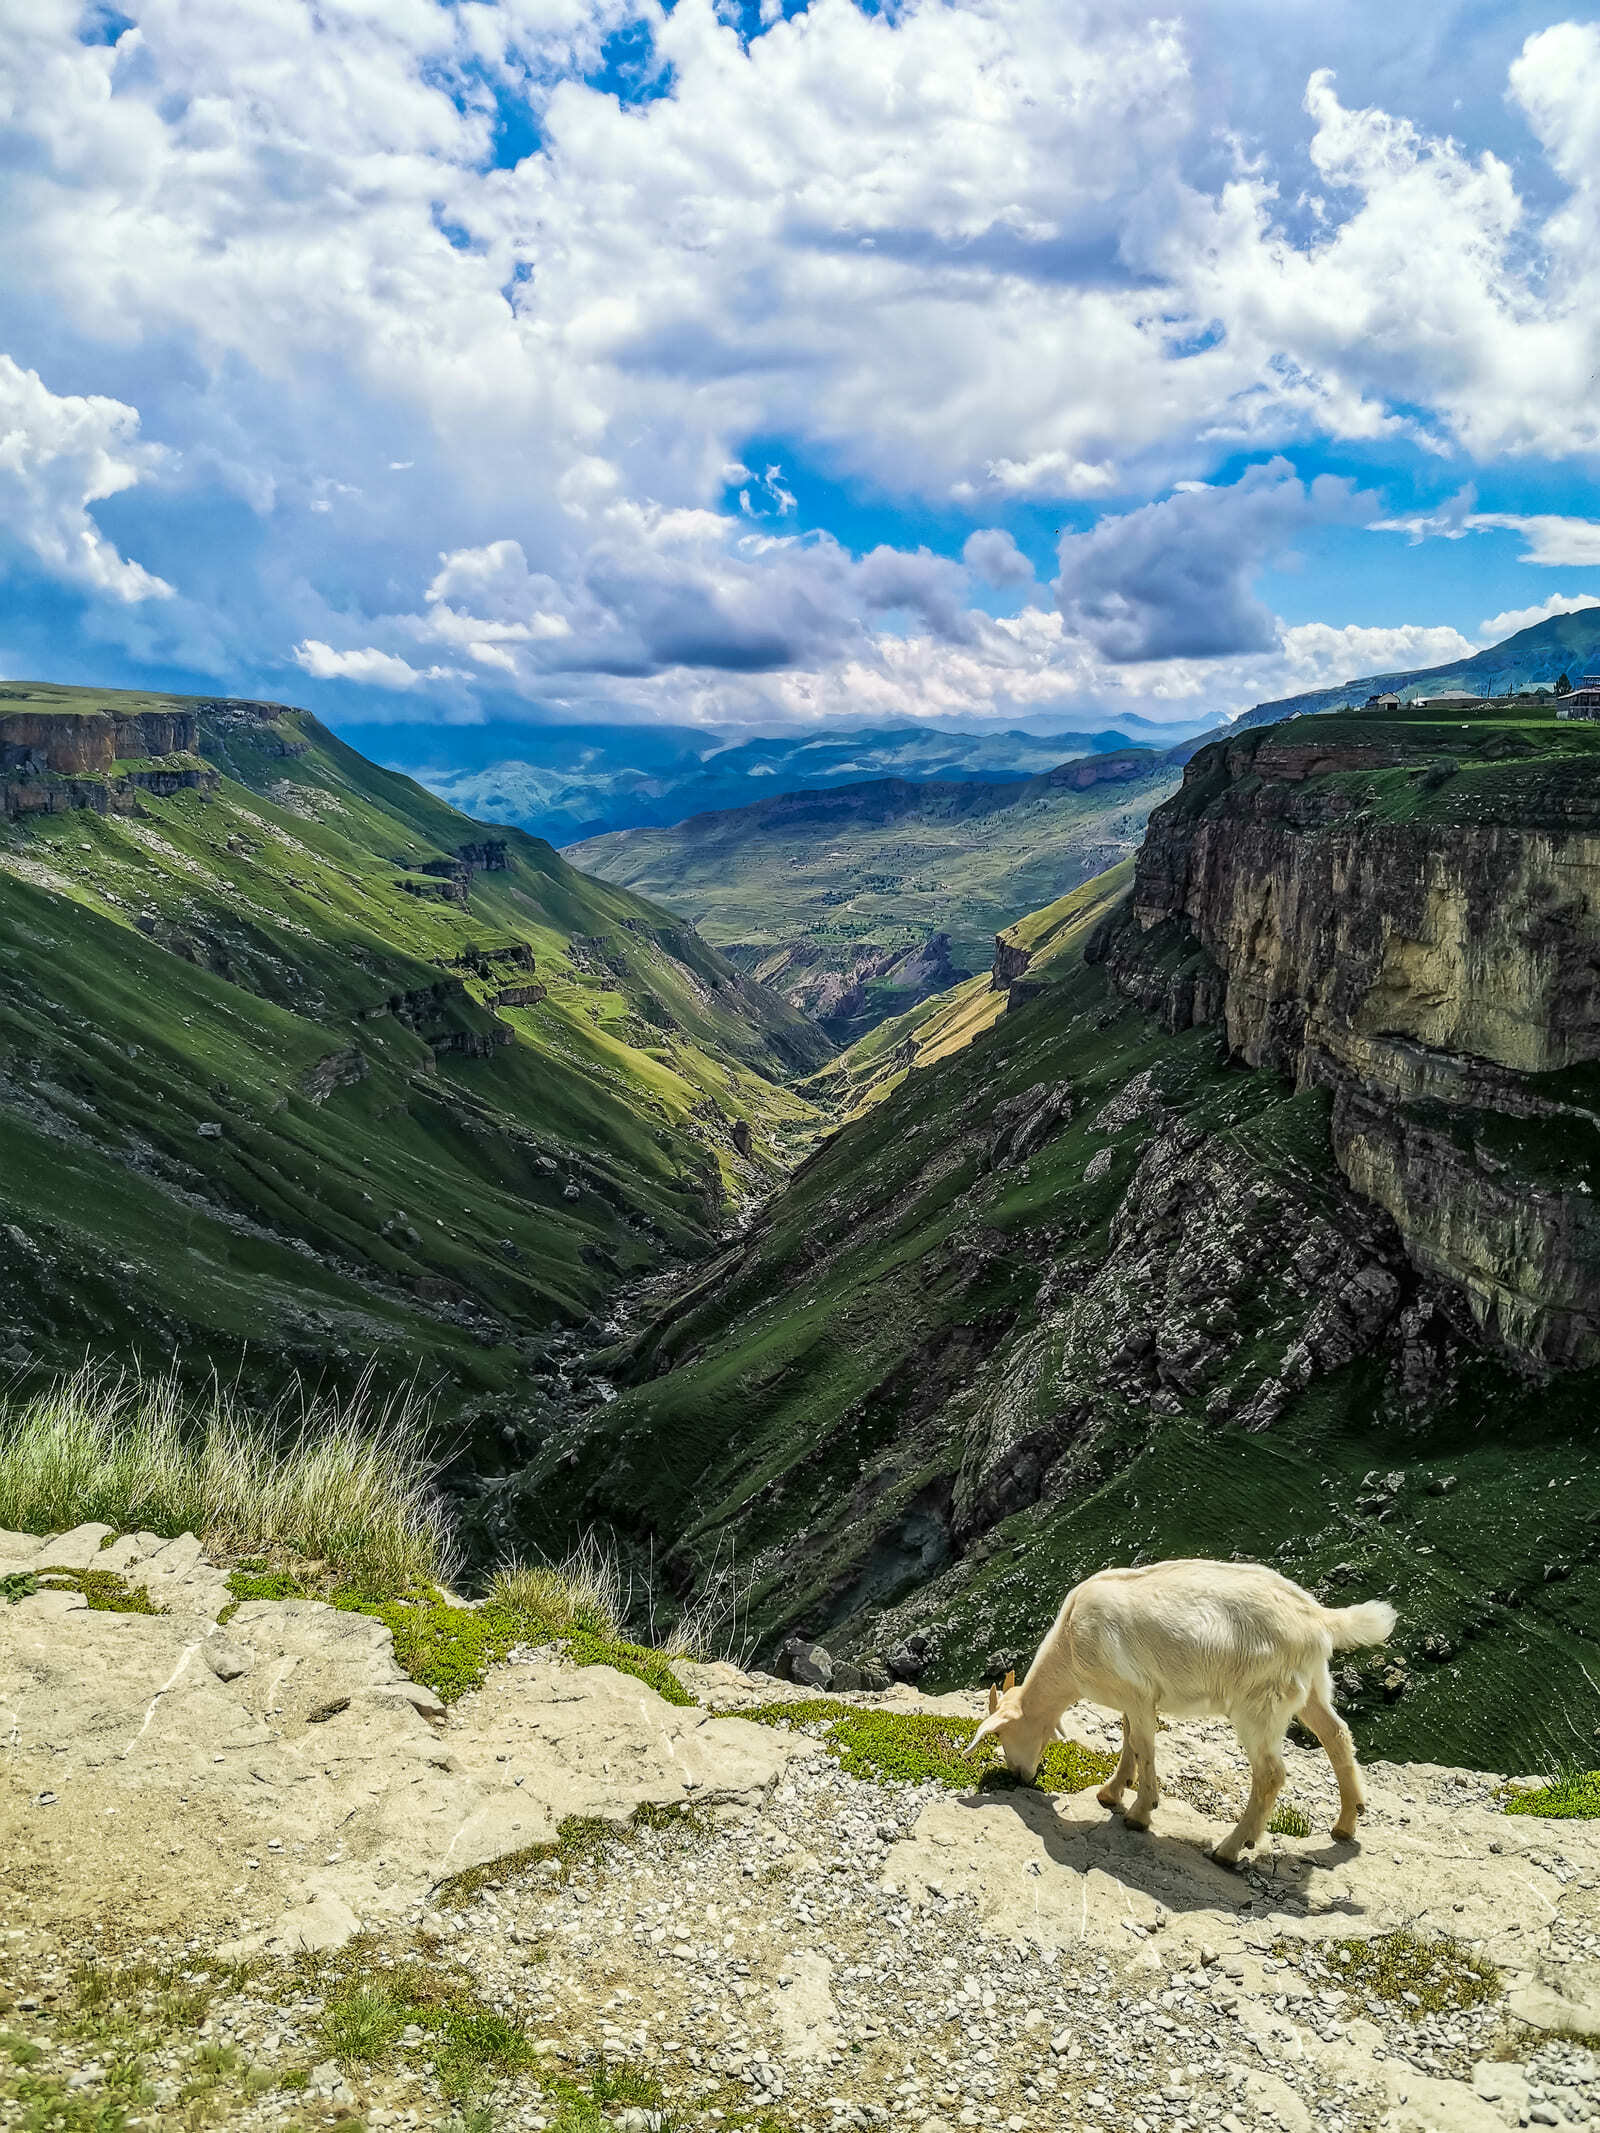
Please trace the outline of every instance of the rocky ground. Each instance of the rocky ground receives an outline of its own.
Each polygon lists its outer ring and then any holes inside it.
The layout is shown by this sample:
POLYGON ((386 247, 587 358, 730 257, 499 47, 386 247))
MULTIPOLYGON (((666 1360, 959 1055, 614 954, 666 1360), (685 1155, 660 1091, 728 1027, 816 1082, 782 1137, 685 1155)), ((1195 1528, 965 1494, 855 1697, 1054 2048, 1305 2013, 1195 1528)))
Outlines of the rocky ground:
MULTIPOLYGON (((103 1613, 63 1590, 0 1603, 0 2126, 77 2133, 171 2126, 598 2129, 958 2128, 1429 2133, 1600 2121, 1600 1839, 1595 1824, 1505 1816, 1503 1780, 1429 1766, 1377 1766, 1360 1845, 1330 1839, 1334 1789, 1321 1752, 1290 1747, 1288 1799, 1312 1833, 1272 1835, 1241 1876, 1205 1856, 1240 1801, 1243 1763, 1225 1726, 1176 1725, 1162 1737, 1167 1795, 1150 1836, 1132 1833, 1087 1790, 1054 1794, 851 1775, 826 1729, 740 1719, 806 1692, 725 1666, 681 1668, 696 1703, 678 1708, 631 1677, 522 1650, 449 1709, 400 1674, 383 1625, 309 1603, 249 1602, 219 1626, 228 1588, 193 1544, 83 1530, 48 1543, 0 1534, 0 1578, 50 1562, 118 1563, 166 1613, 103 1613)), ((930 1699, 900 1687, 839 1702, 889 1720, 976 1715, 978 1695, 930 1699)), ((1090 1750, 1112 1744, 1111 1715, 1082 1707, 1072 1729, 1090 1750)))

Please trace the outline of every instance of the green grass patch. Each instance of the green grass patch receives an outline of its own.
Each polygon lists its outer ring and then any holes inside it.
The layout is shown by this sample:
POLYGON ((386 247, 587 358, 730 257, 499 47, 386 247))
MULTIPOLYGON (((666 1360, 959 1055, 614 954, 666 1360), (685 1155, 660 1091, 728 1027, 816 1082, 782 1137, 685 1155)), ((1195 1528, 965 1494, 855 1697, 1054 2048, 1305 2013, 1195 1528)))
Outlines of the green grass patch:
POLYGON ((390 1587, 376 1580, 342 1581, 331 1565, 267 1568, 259 1558, 230 1572, 227 1582, 236 1602, 315 1599, 383 1621, 393 1635, 397 1659, 412 1679, 430 1688, 447 1704, 481 1686, 491 1668, 518 1646, 558 1645, 576 1666, 607 1665, 645 1682, 668 1702, 682 1706, 693 1702, 662 1654, 620 1635, 617 1565, 595 1545, 587 1542, 560 1564, 505 1567, 495 1573, 484 1601, 471 1606, 450 1602, 428 1579, 410 1578, 390 1587))
MULTIPOLYGON (((826 1697, 762 1704, 736 1714, 759 1723, 813 1730, 846 1774, 868 1782, 937 1783, 951 1790, 968 1790, 977 1785, 1002 1786, 1019 1782, 1004 1767, 997 1748, 990 1742, 976 1759, 966 1751, 979 1721, 961 1718, 860 1709, 826 1697)), ((1038 1790, 1070 1793, 1105 1781, 1115 1769, 1118 1758, 1074 1742, 1055 1741, 1047 1747, 1034 1783, 1038 1790)))
POLYGON ((1278 1807, 1267 1826, 1269 1833, 1297 1838, 1307 1838, 1311 1836, 1313 1827, 1310 1818, 1299 1808, 1286 1804, 1278 1807))
POLYGON ((1559 1776, 1542 1788, 1513 1790, 1504 1802, 1504 1813, 1558 1820, 1600 1818, 1600 1771, 1572 1771, 1559 1776))
POLYGON ((393 1633, 397 1659, 412 1679, 429 1687, 447 1704, 482 1685, 491 1666, 500 1662, 518 1645, 560 1645, 577 1666, 605 1665, 643 1681, 670 1704, 687 1705, 693 1702, 662 1654, 619 1638, 602 1636, 583 1629, 563 1630, 544 1616, 491 1601, 469 1608, 437 1600, 386 1600, 335 1591, 333 1605, 380 1619, 393 1633))
POLYGON ((10 1604, 14 1604, 40 1590, 39 1580, 35 1572, 19 1571, 6 1574, 0 1578, 0 1600, 10 1604))
POLYGON ((477 2089, 508 2074, 531 2069, 539 2060, 523 2026, 477 1997, 465 1981, 436 1966, 415 1962, 391 1970, 365 1969, 346 1971, 325 1991, 322 2036, 328 2052, 345 2065, 376 2065, 392 2059, 406 2030, 414 2026, 424 2032, 426 2050, 446 2095, 456 2102, 466 2099, 477 2089))
POLYGON ((1501 1974, 1491 1961, 1451 1937, 1432 1938, 1402 1929, 1365 1939, 1339 1939, 1314 1946, 1277 1942, 1273 1954, 1298 1964, 1311 1980, 1343 1988, 1357 2008, 1375 1998, 1419 2020, 1426 2015, 1462 2011, 1494 1999, 1501 1990, 1501 1974))
POLYGON ((560 1867, 563 1881, 580 1869, 602 1865, 608 1854, 631 1844, 643 1832, 697 1833, 707 1827, 703 1812, 689 1803, 642 1803, 625 1824, 594 1816, 572 1816, 562 1819, 555 1840, 529 1846, 474 1867, 441 1883, 436 1895, 443 1906, 455 1909, 481 1892, 553 1859, 560 1867))
POLYGON ((238 1601, 260 1600, 277 1601, 323 1597, 296 1574, 288 1571, 264 1571, 237 1569, 228 1575, 227 1586, 238 1601))
POLYGON ((792 2120, 748 2102, 740 2089, 729 2086, 693 2103, 674 2102, 657 2076, 635 2063, 595 2060, 575 2077, 545 2074, 542 2082, 554 2108, 549 2133, 605 2133, 624 2109, 644 2109, 663 2133, 683 2133, 710 2125, 724 2128, 726 2133, 794 2133, 792 2120))
POLYGON ((152 1603, 146 1586, 135 1586, 118 1573, 45 1566, 38 1574, 41 1589, 61 1589, 81 1592, 91 1610, 145 1615, 149 1616, 165 1614, 167 1610, 152 1603))

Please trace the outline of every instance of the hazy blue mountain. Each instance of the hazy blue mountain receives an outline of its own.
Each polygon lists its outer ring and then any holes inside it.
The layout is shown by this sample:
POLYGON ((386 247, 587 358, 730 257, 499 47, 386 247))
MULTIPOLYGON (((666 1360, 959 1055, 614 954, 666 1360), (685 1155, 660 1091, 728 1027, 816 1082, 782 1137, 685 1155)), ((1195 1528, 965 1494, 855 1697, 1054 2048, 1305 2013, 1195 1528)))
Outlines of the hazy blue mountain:
POLYGON ((392 728, 362 737, 390 765, 404 769, 450 803, 565 844, 613 830, 674 824, 694 814, 742 807, 783 794, 888 778, 946 782, 1023 780, 1040 775, 1069 759, 1145 745, 1164 748, 1197 730, 1195 722, 1165 725, 1131 715, 1114 730, 1061 730, 1044 736, 1014 729, 969 734, 915 724, 734 739, 680 728, 511 726, 392 728))

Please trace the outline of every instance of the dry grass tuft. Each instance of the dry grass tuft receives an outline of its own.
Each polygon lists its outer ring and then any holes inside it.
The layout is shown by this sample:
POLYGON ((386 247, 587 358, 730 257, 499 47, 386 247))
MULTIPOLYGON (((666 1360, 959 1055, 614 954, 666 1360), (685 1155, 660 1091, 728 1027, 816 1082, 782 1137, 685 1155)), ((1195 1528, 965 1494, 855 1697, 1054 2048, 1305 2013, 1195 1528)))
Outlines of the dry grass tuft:
POLYGON ((610 1642, 620 1637, 630 1597, 616 1553, 590 1531, 561 1563, 508 1563, 495 1571, 485 1594, 487 1604, 543 1620, 557 1636, 579 1631, 610 1642))
POLYGON ((215 1555, 262 1554, 321 1560, 368 1585, 389 1590, 447 1578, 454 1562, 448 1518, 434 1487, 436 1464, 428 1449, 424 1415, 416 1403, 376 1404, 364 1384, 345 1400, 313 1395, 256 1415, 219 1385, 203 1403, 190 1400, 173 1377, 148 1377, 87 1366, 0 1415, 0 1527, 49 1535, 88 1521, 173 1535, 192 1530, 215 1555))

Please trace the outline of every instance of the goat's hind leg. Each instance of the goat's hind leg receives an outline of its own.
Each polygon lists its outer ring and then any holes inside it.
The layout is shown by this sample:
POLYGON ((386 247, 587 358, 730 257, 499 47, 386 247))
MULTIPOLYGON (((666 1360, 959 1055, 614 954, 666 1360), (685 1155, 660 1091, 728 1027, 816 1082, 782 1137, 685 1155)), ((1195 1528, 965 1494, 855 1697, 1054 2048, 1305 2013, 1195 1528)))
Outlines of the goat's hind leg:
POLYGON ((1215 1849, 1214 1857, 1223 1865, 1236 1865, 1242 1852, 1258 1843, 1287 1776, 1281 1750, 1290 1711, 1277 1712, 1233 1716, 1234 1729, 1249 1759, 1252 1781, 1245 1809, 1234 1829, 1215 1849))
POLYGON ((1119 1805, 1128 1785, 1136 1779, 1137 1765, 1132 1744, 1132 1736, 1129 1718, 1125 1713, 1122 1717, 1122 1746, 1120 1758, 1115 1772, 1097 1793, 1097 1800, 1102 1806, 1113 1808, 1119 1805))
POLYGON ((1128 1741, 1137 1767, 1137 1788, 1134 1800, 1125 1815, 1126 1826, 1139 1830, 1148 1830, 1155 1807, 1159 1804, 1160 1794, 1155 1755, 1156 1731, 1156 1713, 1127 1713, 1128 1741))
POLYGON ((1322 1679, 1311 1693, 1299 1714, 1301 1721, 1315 1734, 1329 1757, 1339 1786, 1340 1808, 1331 1833, 1338 1839, 1348 1841, 1355 1837, 1358 1817, 1365 1811, 1365 1792, 1349 1728, 1334 1708, 1332 1679, 1325 1670, 1322 1679))

